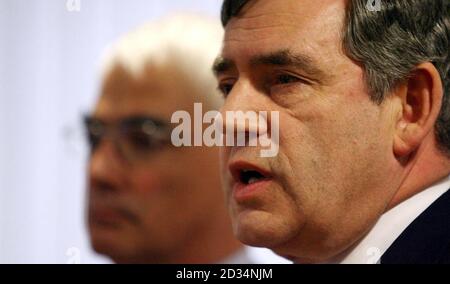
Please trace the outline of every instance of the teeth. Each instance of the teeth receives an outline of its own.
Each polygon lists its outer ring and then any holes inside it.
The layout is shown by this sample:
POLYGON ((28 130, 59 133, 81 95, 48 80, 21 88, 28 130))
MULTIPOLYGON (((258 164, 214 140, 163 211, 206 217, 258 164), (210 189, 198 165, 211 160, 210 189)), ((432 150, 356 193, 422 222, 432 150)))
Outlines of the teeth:
POLYGON ((260 180, 257 178, 253 177, 248 180, 248 184, 252 184, 257 182, 260 180))

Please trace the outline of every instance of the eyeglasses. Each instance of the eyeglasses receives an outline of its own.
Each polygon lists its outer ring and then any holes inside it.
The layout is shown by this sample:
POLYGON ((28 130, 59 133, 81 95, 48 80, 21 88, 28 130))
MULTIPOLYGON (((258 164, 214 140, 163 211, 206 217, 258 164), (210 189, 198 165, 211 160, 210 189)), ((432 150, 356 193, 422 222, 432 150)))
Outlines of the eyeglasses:
POLYGON ((96 150, 104 138, 110 139, 114 144, 119 154, 127 161, 133 163, 148 160, 151 154, 162 147, 166 146, 170 143, 171 127, 166 123, 160 120, 149 117, 141 116, 129 117, 114 123, 106 123, 99 119, 92 116, 84 116, 85 133, 91 150, 91 156, 96 150))

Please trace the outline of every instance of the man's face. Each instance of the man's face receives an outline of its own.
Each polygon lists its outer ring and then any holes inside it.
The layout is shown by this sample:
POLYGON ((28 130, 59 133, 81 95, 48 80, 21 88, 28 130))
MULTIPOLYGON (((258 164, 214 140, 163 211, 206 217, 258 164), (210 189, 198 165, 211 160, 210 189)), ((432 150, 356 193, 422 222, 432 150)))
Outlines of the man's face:
POLYGON ((280 137, 279 154, 273 158, 260 158, 258 147, 227 147, 222 149, 222 176, 236 235, 244 243, 272 248, 276 252, 299 262, 317 262, 329 260, 350 246, 363 235, 383 212, 398 186, 397 174, 394 170, 395 160, 392 149, 394 125, 389 99, 379 107, 370 100, 363 77, 363 69, 343 54, 341 33, 345 15, 345 1, 282 0, 255 0, 249 2, 237 17, 232 18, 226 27, 221 66, 216 70, 220 88, 226 93, 226 103, 221 111, 278 111, 280 118, 280 137), (239 177, 245 169, 257 170, 264 177, 254 184, 247 184, 248 180, 239 177))
MULTIPOLYGON (((145 161, 141 161, 137 164, 124 160, 110 139, 104 139, 95 149, 92 154, 89 167, 89 197, 88 218, 91 241, 95 250, 111 257, 118 262, 164 262, 167 257, 172 257, 195 236, 195 232, 204 230, 215 216, 216 209, 223 205, 222 191, 216 189, 220 187, 218 156, 217 150, 212 148, 194 147, 177 148, 167 145, 151 153, 145 161)), ((183 76, 175 72, 173 68, 162 69, 148 68, 140 80, 133 78, 119 66, 107 76, 104 82, 101 96, 94 113, 94 117, 112 124, 130 117, 147 116, 169 123, 172 113, 178 110, 192 111, 194 100, 194 90, 183 76)))

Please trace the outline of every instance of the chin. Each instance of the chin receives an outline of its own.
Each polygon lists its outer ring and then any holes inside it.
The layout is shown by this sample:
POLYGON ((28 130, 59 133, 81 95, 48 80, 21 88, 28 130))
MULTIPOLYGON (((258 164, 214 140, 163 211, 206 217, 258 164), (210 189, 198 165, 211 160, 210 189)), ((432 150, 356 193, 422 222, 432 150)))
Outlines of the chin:
POLYGON ((233 226, 236 237, 243 243, 250 246, 272 248, 276 247, 285 242, 289 237, 289 235, 277 219, 271 213, 257 210, 246 210, 237 214, 234 219, 233 226))
POLYGON ((97 226, 90 226, 90 241, 92 249, 96 252, 114 259, 118 255, 123 255, 126 250, 128 250, 127 246, 129 246, 121 234, 121 232, 114 229, 109 228, 105 228, 97 226))
POLYGON ((339 261, 340 255, 342 253, 341 246, 336 244, 331 243, 328 241, 319 241, 319 236, 305 239, 300 233, 298 236, 285 243, 280 246, 272 248, 274 252, 285 257, 289 259, 295 263, 302 264, 336 263, 339 261))
POLYGON ((91 239, 91 246, 94 251, 99 254, 106 256, 116 263, 121 264, 136 263, 136 254, 133 250, 122 243, 113 241, 114 240, 91 239))
POLYGON ((110 256, 113 252, 117 252, 119 250, 120 246, 120 242, 119 242, 110 236, 105 235, 97 233, 91 233, 91 235, 90 240, 92 249, 97 253, 110 256))

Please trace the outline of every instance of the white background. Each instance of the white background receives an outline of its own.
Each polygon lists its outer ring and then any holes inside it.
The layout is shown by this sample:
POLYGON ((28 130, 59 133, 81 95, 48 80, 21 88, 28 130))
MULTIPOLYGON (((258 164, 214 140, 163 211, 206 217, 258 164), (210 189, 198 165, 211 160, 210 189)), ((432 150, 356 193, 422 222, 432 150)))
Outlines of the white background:
POLYGON ((198 11, 219 17, 221 0, 81 0, 81 11, 69 12, 66 8, 66 0, 0 0, 0 263, 65 263, 70 262, 97 263, 106 261, 90 251, 84 224, 85 152, 72 131, 82 114, 90 109, 95 101, 98 83, 97 62, 106 45, 125 32, 145 22, 162 16, 171 11, 198 11))

